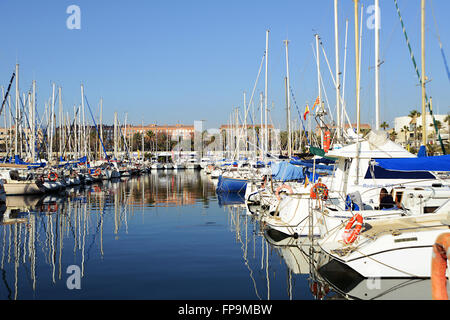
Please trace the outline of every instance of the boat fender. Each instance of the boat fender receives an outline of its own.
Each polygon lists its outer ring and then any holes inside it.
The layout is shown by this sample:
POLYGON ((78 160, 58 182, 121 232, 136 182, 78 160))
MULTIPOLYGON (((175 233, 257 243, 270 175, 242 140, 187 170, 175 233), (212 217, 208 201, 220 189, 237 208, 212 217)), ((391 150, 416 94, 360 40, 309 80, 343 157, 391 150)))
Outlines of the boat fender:
POLYGON ((438 236, 433 247, 432 259, 431 272, 431 277, 432 299, 435 300, 448 300, 447 287, 447 281, 446 277, 447 265, 448 257, 450 253, 450 233, 445 233, 438 236))

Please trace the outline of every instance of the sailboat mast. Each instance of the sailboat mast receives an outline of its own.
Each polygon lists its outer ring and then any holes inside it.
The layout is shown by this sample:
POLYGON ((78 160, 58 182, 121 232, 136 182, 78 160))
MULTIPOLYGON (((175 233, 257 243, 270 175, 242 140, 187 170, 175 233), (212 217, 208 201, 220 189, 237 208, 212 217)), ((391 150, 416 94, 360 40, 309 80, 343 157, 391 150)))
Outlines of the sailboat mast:
POLYGON ((336 101, 337 123, 336 127, 337 137, 339 140, 341 137, 341 112, 340 85, 341 87, 340 80, 340 71, 339 52, 338 17, 338 0, 335 0, 334 3, 335 26, 335 49, 336 71, 336 101))
POLYGON ((356 176, 355 185, 359 184, 359 161, 360 143, 359 139, 360 129, 360 104, 359 85, 360 69, 359 71, 360 66, 359 61, 360 56, 359 31, 359 18, 358 20, 359 14, 358 10, 359 4, 359 0, 354 0, 355 27, 355 54, 356 90, 356 99, 357 121, 357 129, 356 133, 357 137, 356 150, 356 176))
POLYGON ((247 108, 246 97, 246 93, 244 90, 243 95, 244 102, 243 100, 244 106, 244 144, 244 150, 246 154, 247 157, 248 155, 248 139, 247 120, 247 108))
MULTIPOLYGON (((27 157, 30 158, 32 157, 32 153, 31 149, 33 148, 32 139, 31 134, 32 136, 32 127, 31 129, 32 124, 30 123, 30 129, 29 127, 30 137, 30 143, 28 148, 27 149, 27 157)), ((30 92, 28 92, 28 111, 30 122, 31 122, 32 114, 32 93, 30 92)), ((31 161, 34 162, 34 159, 31 161)))
POLYGON ((141 134, 142 140, 142 160, 144 163, 145 159, 144 153, 145 147, 144 131, 143 120, 141 124, 142 128, 142 136, 141 134))
POLYGON ((103 127, 102 123, 103 105, 103 98, 101 98, 100 101, 100 120, 99 127, 100 137, 99 154, 99 160, 101 157, 101 153, 100 149, 101 147, 101 143, 103 143, 103 127))
POLYGON ((355 58, 356 86, 356 99, 357 121, 357 130, 356 134, 359 135, 360 131, 360 104, 359 83, 360 73, 359 68, 360 70, 359 59, 360 56, 359 51, 360 46, 359 41, 360 43, 359 34, 359 15, 358 10, 359 4, 359 0, 354 0, 355 27, 355 58))
POLYGON ((53 142, 54 122, 54 116, 55 96, 55 83, 53 83, 52 86, 52 99, 50 111, 50 130, 49 135, 50 139, 49 148, 49 154, 48 159, 50 163, 53 159, 53 142))
POLYGON ((15 122, 15 145, 14 150, 16 155, 18 152, 18 121, 19 117, 18 117, 20 97, 19 88, 19 64, 16 64, 15 77, 15 87, 16 91, 15 100, 16 98, 15 105, 15 109, 16 107, 15 114, 16 117, 15 122))
POLYGON ((289 62, 288 47, 289 42, 288 40, 284 40, 286 52, 286 93, 287 113, 287 124, 288 144, 288 156, 291 157, 292 155, 292 150, 291 131, 291 127, 290 106, 290 97, 289 93, 290 87, 289 66, 289 62))
POLYGON ((118 157, 118 150, 117 139, 118 141, 117 123, 118 119, 117 118, 117 112, 115 112, 114 115, 114 156, 117 161, 118 157))
POLYGON ((33 161, 37 160, 36 159, 36 108, 36 82, 37 81, 33 80, 32 85, 32 104, 31 125, 31 152, 33 161))
POLYGON ((261 122, 259 134, 260 139, 259 144, 261 155, 261 160, 263 160, 264 152, 264 138, 262 137, 263 131, 263 94, 261 91, 260 96, 260 124, 261 122))
POLYGON ((265 102, 265 119, 264 140, 264 156, 266 155, 268 151, 269 145, 268 138, 269 140, 268 127, 268 59, 269 37, 269 30, 267 30, 266 33, 266 40, 265 61, 265 98, 264 96, 265 102))
MULTIPOLYGON (((317 107, 319 108, 319 112, 323 114, 322 101, 321 81, 320 64, 320 57, 319 44, 320 40, 318 34, 315 35, 316 43, 316 59, 317 69, 318 89, 318 98, 319 104, 317 107)), ((322 149, 324 145, 324 140, 322 128, 323 126, 323 122, 321 117, 320 123, 321 145, 322 149)))
POLYGON ((421 0, 421 65, 422 63, 421 70, 421 75, 422 75, 421 79, 422 97, 422 143, 425 147, 427 143, 426 128, 426 89, 425 84, 426 86, 425 63, 425 0, 421 0))
POLYGON ((380 130, 380 105, 379 92, 380 94, 379 85, 379 79, 380 59, 379 57, 380 49, 379 41, 380 37, 380 13, 379 0, 375 0, 375 116, 376 114, 375 124, 376 130, 380 130))
POLYGON ((63 129, 62 131, 63 123, 63 117, 62 98, 62 89, 63 88, 59 87, 59 91, 58 95, 59 101, 59 142, 59 155, 61 158, 63 151, 63 129))
POLYGON ((86 122, 85 115, 84 96, 84 86, 85 85, 81 84, 81 96, 82 102, 81 106, 82 116, 82 132, 83 150, 84 156, 88 157, 87 156, 87 150, 86 131, 86 122))

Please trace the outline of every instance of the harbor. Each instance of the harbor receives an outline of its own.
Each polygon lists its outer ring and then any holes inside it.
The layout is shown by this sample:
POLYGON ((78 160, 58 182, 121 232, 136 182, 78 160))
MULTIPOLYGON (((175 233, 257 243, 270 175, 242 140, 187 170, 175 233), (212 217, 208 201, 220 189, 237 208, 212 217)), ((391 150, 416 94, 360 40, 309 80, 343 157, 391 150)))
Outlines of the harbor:
MULTIPOLYGON (((234 62, 215 72, 214 85, 209 73, 230 58, 212 52, 221 46, 214 37, 205 49, 179 39, 180 51, 159 37, 165 34, 138 23, 165 24, 167 34, 176 35, 163 19, 135 19, 145 14, 133 7, 125 10, 130 16, 117 24, 131 28, 139 39, 148 34, 160 40, 148 43, 118 34, 125 59, 120 58, 106 31, 90 15, 100 9, 96 4, 67 6, 66 34, 75 43, 100 39, 96 34, 103 34, 103 49, 109 52, 103 59, 75 50, 81 56, 66 75, 53 68, 51 79, 37 65, 49 66, 42 57, 37 64, 22 50, 14 60, 8 52, 8 66, 0 66, 3 82, 0 116, 0 300, 94 300, 247 301, 448 300, 448 259, 450 239, 450 110, 448 106, 450 77, 445 48, 448 38, 442 13, 450 6, 442 1, 406 1, 332 0, 320 9, 327 14, 312 31, 299 33, 309 38, 300 40, 296 32, 283 32, 277 28, 287 22, 283 18, 271 27, 255 27, 248 51, 236 55, 226 50, 234 62), (83 29, 81 7, 91 9, 85 21, 94 31, 83 29)), ((212 315, 216 309, 196 309, 188 304, 179 307, 179 315, 212 315)), ((53 60, 59 64, 62 53, 57 49, 53 60)), ((224 45, 243 40, 224 38, 224 45)), ((308 4, 308 9, 318 11, 317 4, 308 4)), ((163 4, 157 9, 169 16, 163 4)), ((122 10, 110 9, 115 16, 122 10)))

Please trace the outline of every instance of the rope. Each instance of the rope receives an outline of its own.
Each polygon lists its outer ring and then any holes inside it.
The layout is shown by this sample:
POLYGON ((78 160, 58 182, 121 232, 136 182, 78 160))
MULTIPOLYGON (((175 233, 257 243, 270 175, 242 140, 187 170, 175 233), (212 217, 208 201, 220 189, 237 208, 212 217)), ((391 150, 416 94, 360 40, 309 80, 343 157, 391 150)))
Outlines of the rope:
MULTIPOLYGON (((423 85, 421 76, 412 50, 408 36, 406 32, 405 26, 401 15, 397 0, 394 0, 394 1, 400 21, 402 28, 407 44, 410 55, 414 68, 419 79, 420 84, 423 85)), ((427 95, 425 93, 425 97, 426 105, 427 106, 431 116, 432 116, 434 128, 442 149, 443 155, 446 155, 446 153, 438 127, 432 111, 430 105, 427 95)), ((424 117, 427 115, 421 115, 424 117)))
POLYGON ((434 12, 434 8, 431 0, 430 2, 431 4, 432 14, 436 29, 436 33, 438 40, 440 48, 441 53, 448 78, 450 82, 450 72, 446 57, 444 52, 443 47, 440 36, 437 21, 434 12))
POLYGON ((102 140, 100 137, 100 133, 99 132, 98 127, 93 116, 89 103, 86 96, 84 96, 86 102, 89 110, 97 132, 99 140, 100 140, 103 150, 105 154, 106 159, 110 159, 109 158, 108 156, 102 140))

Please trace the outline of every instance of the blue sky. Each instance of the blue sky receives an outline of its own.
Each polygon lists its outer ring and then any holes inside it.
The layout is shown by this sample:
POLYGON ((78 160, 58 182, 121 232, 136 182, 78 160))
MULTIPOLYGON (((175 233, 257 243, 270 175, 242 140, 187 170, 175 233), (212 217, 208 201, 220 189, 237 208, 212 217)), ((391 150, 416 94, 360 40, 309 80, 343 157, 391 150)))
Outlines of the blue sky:
MULTIPOLYGON (((136 124, 159 123, 175 123, 192 124, 194 120, 207 119, 206 126, 212 128, 226 123, 233 108, 243 106, 243 92, 247 91, 248 102, 265 48, 265 30, 270 29, 269 66, 269 103, 274 105, 271 115, 275 126, 285 127, 284 79, 286 67, 283 40, 289 39, 290 70, 291 84, 300 112, 317 97, 317 76, 312 47, 316 31, 320 35, 331 67, 334 73, 334 17, 332 0, 302 1, 204 0, 178 1, 132 0, 127 2, 95 0, 47 1, 3 0, 0 4, 0 19, 3 33, 0 49, 0 82, 6 88, 16 62, 20 63, 20 81, 21 91, 29 90, 33 79, 37 80, 39 113, 43 114, 44 103, 51 95, 51 83, 62 86, 64 107, 72 114, 73 104, 80 104, 80 83, 85 84, 85 92, 93 111, 97 114, 100 97, 104 99, 104 122, 112 123, 114 111, 118 112, 122 123, 128 112, 128 122, 136 124), (66 26, 67 15, 66 10, 69 5, 78 5, 81 10, 81 30, 69 30, 66 26)), ((421 92, 408 52, 393 0, 380 0, 382 13, 381 55, 384 62, 381 68, 381 118, 392 126, 394 117, 406 115, 411 109, 421 109, 421 92)), ((432 80, 428 85, 428 94, 432 96, 435 112, 449 113, 450 90, 436 34, 436 28, 431 8, 431 3, 446 54, 450 55, 449 21, 446 13, 450 12, 450 2, 446 0, 427 0, 427 74, 432 80)), ((368 15, 366 9, 374 0, 364 1, 362 59, 362 122, 374 124, 374 32, 365 26, 368 15)), ((350 118, 355 121, 355 89, 353 0, 339 0, 341 69, 344 64, 345 19, 349 20, 345 97, 350 118)), ((420 1, 398 0, 415 56, 420 68, 420 1)), ((335 108, 335 92, 325 59, 322 54, 321 62, 324 85, 331 108, 335 108)), ((257 87, 257 94, 263 90, 263 75, 257 87)), ((297 111, 293 104, 293 118, 297 111)))

